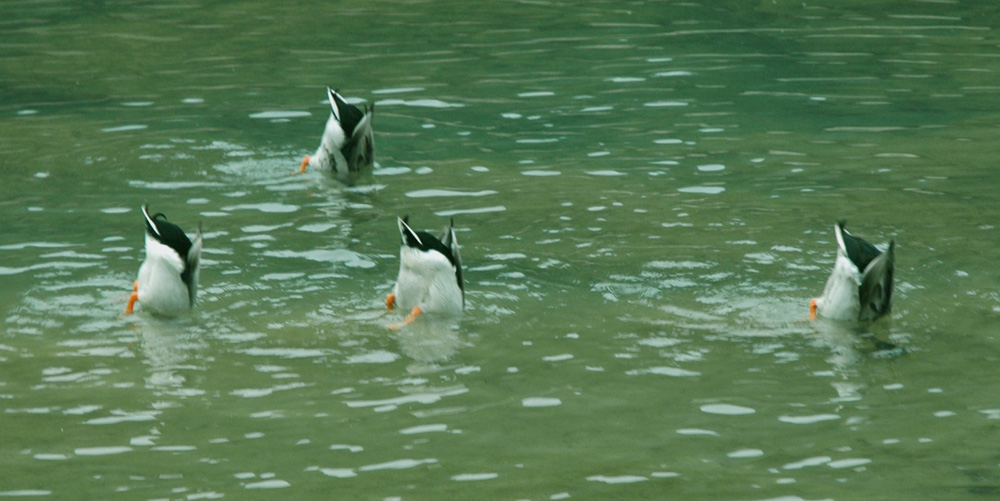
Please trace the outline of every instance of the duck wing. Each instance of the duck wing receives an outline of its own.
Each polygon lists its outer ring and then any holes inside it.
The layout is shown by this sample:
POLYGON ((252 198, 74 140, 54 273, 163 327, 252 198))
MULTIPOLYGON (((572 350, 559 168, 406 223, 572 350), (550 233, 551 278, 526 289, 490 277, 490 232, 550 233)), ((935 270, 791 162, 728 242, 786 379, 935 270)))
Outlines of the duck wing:
POLYGON ((372 121, 374 106, 373 104, 365 110, 363 115, 353 128, 353 131, 342 149, 342 153, 347 161, 349 171, 359 171, 373 165, 374 161, 374 144, 372 128, 372 121))
POLYGON ((463 301, 464 299, 464 283, 462 275, 462 266, 460 254, 454 227, 453 217, 450 221, 449 227, 445 229, 440 239, 444 246, 448 248, 451 254, 451 260, 455 267, 457 281, 459 288, 463 293, 463 301))
POLYGON ((194 306, 197 294, 200 260, 201 255, 203 238, 201 225, 200 224, 198 234, 195 239, 187 254, 184 272, 182 274, 182 280, 188 286, 189 299, 191 306, 194 306))
POLYGON ((879 254, 869 262, 862 275, 862 281, 859 287, 859 300, 860 304, 859 321, 872 321, 889 313, 891 309, 893 286, 894 262, 894 241, 890 241, 889 247, 886 252, 879 254))
POLYGON ((845 220, 837 222, 836 229, 838 244, 850 260, 860 270, 865 270, 873 260, 881 254, 881 253, 874 245, 863 239, 851 235, 845 228, 845 220))

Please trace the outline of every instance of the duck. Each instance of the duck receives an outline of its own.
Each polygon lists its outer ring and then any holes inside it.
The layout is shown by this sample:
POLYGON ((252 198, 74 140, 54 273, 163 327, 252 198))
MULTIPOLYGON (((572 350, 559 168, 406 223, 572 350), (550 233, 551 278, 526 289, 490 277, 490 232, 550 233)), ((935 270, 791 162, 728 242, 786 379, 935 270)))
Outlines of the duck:
POLYGON ((313 155, 306 155, 302 161, 299 172, 304 173, 309 166, 328 172, 339 177, 344 177, 352 173, 364 171, 374 164, 374 142, 372 128, 372 120, 374 112, 374 104, 366 106, 363 110, 349 103, 336 91, 328 87, 327 92, 331 108, 331 114, 326 124, 321 143, 313 155))
POLYGON ((410 324, 422 314, 442 316, 460 316, 464 308, 464 286, 460 253, 454 229, 454 219, 450 220, 449 225, 438 238, 425 231, 414 231, 409 224, 409 217, 396 218, 401 240, 399 276, 393 290, 386 298, 386 306, 389 311, 399 308, 409 313, 403 323, 389 326, 395 328, 410 324))
POLYGON ((145 259, 141 266, 124 314, 132 314, 137 301, 142 307, 162 316, 174 316, 187 312, 194 306, 197 294, 200 261, 203 241, 201 229, 193 242, 178 225, 169 222, 163 213, 150 214, 148 205, 142 205, 142 212, 145 219, 145 259))
POLYGON ((810 319, 814 320, 819 316, 834 320, 870 322, 890 314, 892 303, 894 267, 894 240, 890 240, 887 249, 883 252, 867 241, 852 235, 845 229, 846 221, 839 221, 833 226, 838 246, 834 268, 825 286, 822 296, 810 301, 810 319))

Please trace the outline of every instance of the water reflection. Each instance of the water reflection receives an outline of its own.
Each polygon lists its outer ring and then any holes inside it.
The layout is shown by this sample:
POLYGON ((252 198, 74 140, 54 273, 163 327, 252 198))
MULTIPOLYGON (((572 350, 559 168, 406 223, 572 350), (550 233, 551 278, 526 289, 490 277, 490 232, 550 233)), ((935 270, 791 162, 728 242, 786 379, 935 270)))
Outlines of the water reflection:
POLYGON ((142 353, 149 368, 149 373, 146 378, 146 386, 158 393, 177 396, 191 396, 203 394, 203 390, 186 386, 187 379, 183 373, 190 371, 202 371, 206 370, 201 352, 207 348, 204 333, 195 326, 196 317, 187 316, 174 319, 161 318, 151 315, 143 315, 139 328, 141 332, 140 344, 142 353))
POLYGON ((424 314, 410 324, 395 331, 395 336, 403 353, 417 362, 426 363, 444 362, 453 357, 462 344, 460 339, 459 318, 447 316, 424 314))
POLYGON ((830 362, 837 368, 842 370, 847 369, 855 365, 864 357, 883 359, 900 357, 908 353, 907 346, 898 343, 906 339, 904 335, 893 336, 891 329, 891 321, 887 319, 869 323, 847 322, 824 319, 819 319, 810 322, 818 341, 831 350, 830 362))

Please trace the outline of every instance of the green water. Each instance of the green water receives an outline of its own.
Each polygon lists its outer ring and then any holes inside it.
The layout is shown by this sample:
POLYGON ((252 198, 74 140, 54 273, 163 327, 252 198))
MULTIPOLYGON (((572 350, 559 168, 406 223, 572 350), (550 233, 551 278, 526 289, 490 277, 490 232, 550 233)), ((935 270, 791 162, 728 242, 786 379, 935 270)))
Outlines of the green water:
POLYGON ((1000 10, 993 2, 654 2, 552 2, 140 3, 6 2, 0 29, 0 420, 0 495, 68 499, 807 499, 992 499, 1000 492, 998 340, 1000 313, 997 185, 1000 10), (399 270, 396 216, 405 213, 417 228, 438 231, 454 215, 467 273, 466 313, 456 330, 426 324, 392 333, 383 302, 399 270), (834 258, 833 222, 844 217, 855 234, 878 244, 898 243, 894 317, 871 332, 900 349, 886 350, 845 326, 805 321, 808 300, 821 292, 834 258), (203 223, 205 238, 199 305, 189 319, 121 315, 143 256, 143 202, 191 232, 203 223), (325 86, 375 106, 376 168, 372 177, 351 190, 317 172, 293 176, 302 156, 315 150, 328 113, 325 86))

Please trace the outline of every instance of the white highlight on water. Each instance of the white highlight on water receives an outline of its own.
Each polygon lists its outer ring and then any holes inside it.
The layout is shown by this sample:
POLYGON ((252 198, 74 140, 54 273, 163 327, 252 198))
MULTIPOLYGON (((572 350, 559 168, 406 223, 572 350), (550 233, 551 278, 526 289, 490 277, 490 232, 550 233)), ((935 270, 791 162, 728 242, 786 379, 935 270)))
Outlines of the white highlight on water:
POLYGON ((92 447, 78 448, 73 451, 78 456, 98 456, 119 454, 132 451, 132 447, 124 446, 108 446, 104 447, 92 447))
POLYGON ((746 415, 756 413, 755 409, 746 407, 728 404, 708 404, 700 406, 700 411, 711 414, 730 415, 746 415))
POLYGON ((126 125, 114 127, 110 127, 101 129, 102 132, 122 132, 127 131, 142 130, 148 128, 148 125, 134 124, 136 125, 126 125))
POLYGON ((556 398, 542 397, 530 397, 522 399, 522 405, 529 408, 546 407, 558 406, 562 403, 560 399, 556 398))
POLYGON ((705 172, 715 172, 724 170, 725 166, 721 164, 707 164, 705 165, 700 165, 696 168, 700 171, 705 172))
POLYGON ((713 195, 723 193, 725 190, 725 188, 720 186, 692 186, 686 187, 678 188, 678 191, 683 193, 700 194, 706 194, 713 195))
POLYGON ((849 468, 853 468, 866 465, 871 463, 873 461, 871 459, 863 458, 849 458, 829 462, 826 466, 836 469, 849 468))
POLYGON ((403 429, 399 431, 400 434, 407 435, 438 432, 443 432, 447 431, 448 427, 446 424, 429 424, 427 425, 421 425, 403 429))
POLYGON ((747 448, 749 449, 741 449, 728 453, 727 456, 731 458, 751 458, 763 456, 763 451, 759 449, 747 448))
POLYGON ((828 456, 818 456, 809 458, 796 462, 785 464, 782 469, 791 470, 801 469, 806 467, 822 465, 830 462, 832 458, 828 456))
POLYGON ((702 373, 695 371, 691 371, 678 368, 661 366, 662 367, 652 367, 650 368, 627 371, 625 375, 643 375, 648 374, 661 375, 675 377, 693 377, 700 376, 702 373))
POLYGON ((438 460, 433 458, 428 458, 419 460, 409 459, 403 459, 381 463, 363 466, 359 468, 359 471, 365 472, 383 470, 395 470, 408 469, 427 464, 433 464, 438 462, 438 460))
POLYGON ((279 110, 275 111, 266 111, 249 114, 249 118, 262 119, 296 118, 311 116, 311 113, 307 111, 282 111, 279 110))
POLYGON ((721 436, 717 432, 710 430, 690 428, 680 429, 676 430, 676 434, 691 436, 703 435, 708 436, 721 436))
POLYGON ((628 475, 613 476, 595 475, 585 478, 589 481, 599 482, 609 484, 622 484, 642 482, 648 480, 648 478, 644 476, 628 475))
POLYGON ((459 474, 451 476, 451 480, 456 481, 476 481, 491 480, 499 477, 498 473, 466 473, 464 474, 459 474))
POLYGON ((818 415, 802 416, 779 416, 779 421, 792 424, 811 424, 819 422, 840 419, 840 416, 835 414, 816 414, 818 415))
POLYGON ((425 189, 407 192, 405 195, 411 198, 447 197, 479 197, 498 194, 498 192, 494 190, 468 191, 463 191, 436 189, 425 189))

